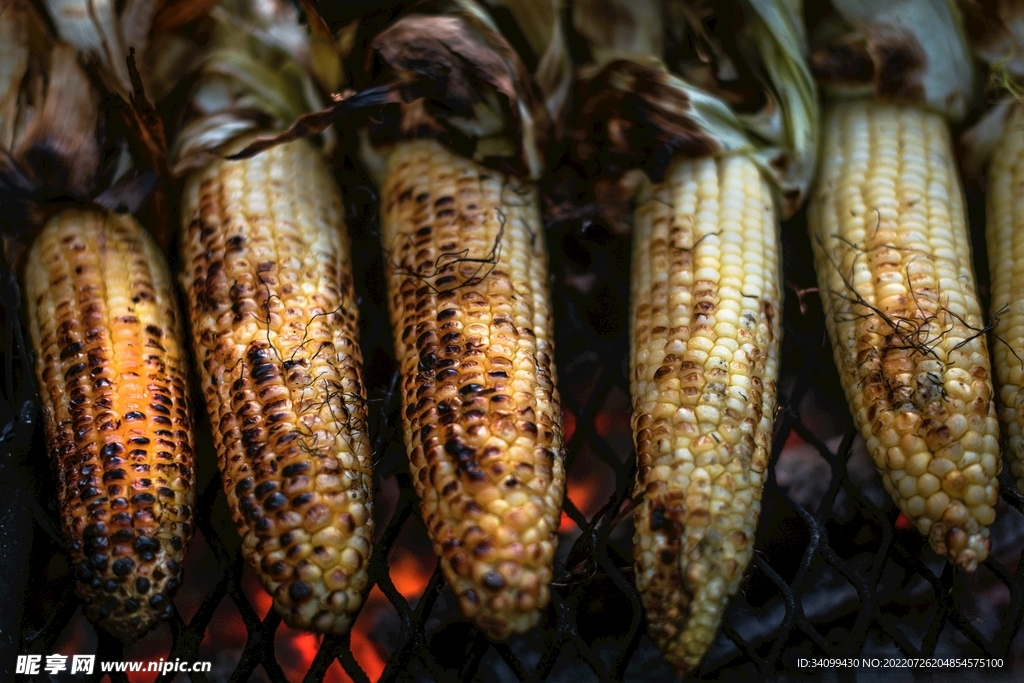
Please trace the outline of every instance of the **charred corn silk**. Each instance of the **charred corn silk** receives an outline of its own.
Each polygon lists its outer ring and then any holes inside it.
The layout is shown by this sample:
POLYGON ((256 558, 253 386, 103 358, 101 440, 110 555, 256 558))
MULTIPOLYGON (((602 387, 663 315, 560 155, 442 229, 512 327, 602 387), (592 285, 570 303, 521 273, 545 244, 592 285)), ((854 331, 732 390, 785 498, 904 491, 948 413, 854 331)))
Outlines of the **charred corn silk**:
POLYGON ((373 530, 371 503, 371 461, 349 248, 339 191, 320 153, 303 140, 272 148, 246 161, 216 161, 188 176, 183 199, 183 281, 190 304, 193 339, 228 503, 243 542, 243 551, 287 623, 294 627, 339 633, 347 630, 363 598, 373 530))
POLYGON ((28 312, 51 460, 55 468, 63 531, 69 542, 78 591, 87 616, 124 641, 132 641, 172 612, 171 596, 181 581, 181 563, 194 527, 194 468, 190 408, 186 395, 186 361, 181 341, 184 333, 167 270, 157 246, 131 217, 89 209, 65 209, 50 220, 32 246, 25 266, 28 312))
POLYGON ((744 155, 674 162, 665 180, 641 198, 634 221, 631 355, 634 435, 639 459, 637 493, 644 497, 635 514, 634 556, 637 562, 636 580, 653 638, 671 663, 683 670, 697 665, 716 634, 727 599, 735 593, 752 555, 764 476, 770 453, 780 338, 779 317, 778 226, 771 190, 757 166, 744 155))
POLYGON ((821 159, 821 172, 808 214, 820 289, 837 365, 854 418, 888 492, 936 551, 966 570, 972 570, 987 557, 1001 466, 988 352, 974 280, 963 202, 947 125, 941 117, 919 107, 866 102, 837 103, 827 115, 821 159))
POLYGON ((545 247, 535 189, 458 156, 431 139, 397 144, 388 159, 381 195, 382 227, 397 358, 403 374, 404 430, 414 480, 428 532, 462 610, 494 640, 536 625, 547 603, 564 485, 560 408, 555 383, 545 247))
POLYGON ((989 172, 987 203, 987 240, 992 281, 991 319, 996 323, 993 338, 999 340, 994 343, 992 353, 1000 393, 1002 425, 1006 431, 1007 459, 1019 491, 1024 491, 1024 241, 1024 198, 1020 190, 1024 177, 1024 111, 1020 105, 1015 105, 996 149, 989 172))

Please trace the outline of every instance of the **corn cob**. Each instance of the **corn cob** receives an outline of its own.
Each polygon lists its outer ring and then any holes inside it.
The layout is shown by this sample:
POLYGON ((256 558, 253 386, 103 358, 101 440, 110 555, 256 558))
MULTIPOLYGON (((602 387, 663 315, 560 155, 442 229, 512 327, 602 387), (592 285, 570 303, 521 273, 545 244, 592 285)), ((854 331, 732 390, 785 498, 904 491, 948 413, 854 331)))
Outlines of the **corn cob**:
POLYGON ((228 503, 243 543, 243 551, 286 622, 293 627, 338 633, 348 631, 365 589, 373 528, 371 513, 371 460, 350 258, 339 191, 320 153, 303 140, 273 148, 246 161, 215 161, 188 176, 183 198, 182 281, 188 295, 194 344, 228 503))
POLYGON ((634 222, 631 355, 634 435, 640 464, 636 493, 644 497, 635 514, 634 556, 637 562, 636 580, 646 611, 650 633, 669 662, 683 670, 696 665, 715 637, 727 599, 735 593, 752 555, 764 476, 770 452, 780 342, 779 311, 778 225, 770 187, 755 164, 746 155, 675 161, 666 178, 639 204, 634 222))
POLYGON ((987 201, 987 240, 992 283, 991 319, 996 323, 994 337, 1003 341, 994 343, 992 351, 1001 402, 1000 408, 1002 423, 1006 431, 1007 459, 1019 491, 1024 491, 1024 363, 1021 351, 1024 347, 1024 233, 1021 227, 1024 222, 1024 200, 1019 189, 1024 178, 1024 108, 1014 103, 994 152, 989 170, 987 201))
POLYGON ((533 627, 547 602, 564 484, 560 408, 555 382, 544 241, 535 189, 460 157, 433 140, 397 143, 388 160, 381 195, 383 241, 388 258, 388 280, 397 359, 403 375, 404 431, 414 480, 427 530, 462 610, 493 640, 533 627))
POLYGON ((182 560, 193 530, 194 471, 190 408, 186 393, 184 350, 179 344, 183 331, 167 269, 155 244, 132 218, 94 209, 65 209, 52 218, 32 246, 25 266, 30 333, 34 344, 50 454, 55 466, 63 532, 69 540, 78 592, 87 616, 121 639, 130 642, 173 611, 170 597, 180 582, 182 560))
POLYGON ((993 521, 1001 463, 987 347, 974 282, 962 194, 945 120, 921 107, 859 101, 835 105, 828 113, 821 156, 822 170, 808 213, 819 284, 836 361, 856 425, 862 433, 887 491, 937 552, 970 572, 989 555, 989 525, 993 521))

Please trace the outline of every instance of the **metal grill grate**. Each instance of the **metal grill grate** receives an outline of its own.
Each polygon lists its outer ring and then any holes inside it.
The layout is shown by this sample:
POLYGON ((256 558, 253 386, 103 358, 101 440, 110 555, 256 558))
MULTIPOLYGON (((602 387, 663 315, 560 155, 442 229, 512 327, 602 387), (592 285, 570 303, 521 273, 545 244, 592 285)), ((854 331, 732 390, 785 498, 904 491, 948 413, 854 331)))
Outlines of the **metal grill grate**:
MULTIPOLYGON (((852 430, 826 340, 817 294, 803 289, 813 281, 806 238, 801 227, 787 226, 784 358, 771 473, 765 489, 755 557, 740 594, 731 603, 723 630, 693 680, 740 681, 795 673, 797 656, 1000 656, 1016 672, 1024 671, 1024 637, 1018 633, 1024 611, 1024 501, 1005 479, 990 559, 972 577, 952 571, 913 530, 904 528, 852 430)), ((571 481, 552 604, 540 628, 502 644, 490 644, 477 630, 460 619, 437 568, 419 599, 410 604, 399 591, 386 558, 404 543, 425 543, 401 441, 379 248, 374 234, 372 193, 356 189, 349 195, 357 270, 362 302, 367 380, 371 390, 377 487, 398 492, 389 518, 380 519, 371 577, 391 606, 374 624, 372 635, 389 656, 381 681, 532 680, 671 680, 672 674, 648 638, 632 576, 630 499, 635 472, 630 441, 627 370, 628 240, 595 227, 554 229, 549 235, 555 291, 557 364, 568 428, 567 470, 571 481)), ((247 635, 238 662, 209 676, 193 673, 192 681, 286 679, 274 640, 288 637, 272 609, 262 620, 245 589, 237 535, 225 520, 224 501, 207 442, 200 471, 199 529, 206 542, 194 544, 186 567, 204 566, 199 607, 187 622, 176 611, 170 623, 170 659, 197 660, 221 602, 239 614, 247 635)), ((71 580, 45 522, 54 511, 36 508, 44 532, 36 533, 26 622, 18 652, 50 654, 77 611, 71 580)), ((353 681, 369 681, 347 637, 325 637, 303 680, 321 682, 335 659, 353 681)), ((39 432, 32 445, 32 480, 41 500, 52 500, 39 432)), ((99 634, 97 655, 103 660, 138 659, 110 638, 99 634)), ((16 298, 4 297, 8 322, 15 318, 16 298)), ((22 356, 9 335, 6 360, 22 356)))

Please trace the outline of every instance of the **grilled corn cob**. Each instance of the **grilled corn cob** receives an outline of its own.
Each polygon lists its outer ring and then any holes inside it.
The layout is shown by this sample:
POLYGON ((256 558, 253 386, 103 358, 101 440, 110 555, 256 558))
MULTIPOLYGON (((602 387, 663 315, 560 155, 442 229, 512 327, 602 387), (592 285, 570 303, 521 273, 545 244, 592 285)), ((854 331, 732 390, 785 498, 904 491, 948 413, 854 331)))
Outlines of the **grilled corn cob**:
POLYGON ((388 258, 389 293, 398 361, 402 371, 405 438, 423 517, 443 569, 464 613, 496 641, 534 626, 547 603, 564 485, 560 408, 555 382, 544 241, 535 189, 454 154, 433 140, 398 143, 388 159, 381 195, 383 240, 388 258))
MULTIPOLYGON (((736 2, 737 34, 720 37, 757 47, 735 54, 754 61, 763 78, 743 84, 757 98, 745 104, 760 122, 734 114, 737 93, 720 90, 685 56, 673 66, 680 74, 671 73, 660 62, 667 31, 692 29, 716 43, 704 25, 690 26, 695 16, 688 2, 639 0, 593 0, 574 4, 576 28, 587 39, 596 63, 585 68, 577 133, 582 155, 595 153, 604 163, 643 170, 651 182, 642 182, 633 224, 633 271, 631 277, 631 386, 634 440, 638 456, 634 548, 636 579, 652 639, 680 673, 697 666, 713 641, 729 599, 735 594, 752 555, 773 426, 780 345, 779 219, 796 211, 806 193, 814 165, 818 121, 816 97, 799 23, 799 2, 736 2), (607 24, 610 17, 637 30, 620 31, 607 24)), ((720 47, 707 54, 719 59, 720 47)))
POLYGON ((994 343, 992 353, 1001 402, 1000 409, 1007 445, 1006 456, 1019 491, 1024 491, 1024 353, 1024 247, 1024 201, 1020 189, 1024 174, 1024 107, 1014 104, 996 145, 989 170, 986 219, 988 252, 992 283, 991 317, 996 323, 993 337, 1003 341, 994 343))
POLYGON ((194 472, 190 409, 186 391, 183 331, 167 269, 155 244, 132 218, 94 209, 65 209, 52 218, 31 247, 26 264, 26 294, 50 452, 55 465, 63 531, 69 540, 78 591, 87 616, 124 641, 133 640, 174 610, 170 598, 180 581, 181 563, 193 530, 194 472))
POLYGON ((836 361, 855 422, 866 441, 887 491, 936 551, 969 572, 987 557, 1001 466, 988 352, 976 293, 961 189, 945 120, 921 107, 859 101, 835 105, 827 115, 821 159, 822 169, 808 214, 819 284, 836 361))
POLYGON ((665 179, 639 205, 634 221, 631 354, 634 434, 639 461, 637 493, 644 496, 635 516, 634 556, 637 563, 637 582, 653 638, 669 661, 684 670, 696 665, 715 637, 727 599, 736 592, 753 551, 763 480, 770 453, 780 343, 778 229, 771 189, 755 164, 743 155, 699 160, 676 160, 665 179))
POLYGON ((288 625, 325 632, 344 633, 363 599, 373 528, 371 513, 371 460, 350 258, 339 192, 320 153, 303 140, 273 148, 246 161, 215 161, 187 177, 182 208, 183 284, 188 294, 193 338, 224 485, 232 515, 243 541, 243 551, 288 625))

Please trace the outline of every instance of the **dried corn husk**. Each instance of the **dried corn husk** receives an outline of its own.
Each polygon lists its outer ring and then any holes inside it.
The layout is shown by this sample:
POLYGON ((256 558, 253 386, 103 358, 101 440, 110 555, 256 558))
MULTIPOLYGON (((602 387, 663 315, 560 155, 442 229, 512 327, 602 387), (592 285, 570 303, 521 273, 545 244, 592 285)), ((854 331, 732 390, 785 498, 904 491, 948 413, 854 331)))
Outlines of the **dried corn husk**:
POLYGON ((804 200, 815 165, 818 122, 817 93, 806 58, 805 38, 798 4, 789 0, 757 0, 738 3, 740 25, 731 45, 707 33, 704 21, 708 9, 703 3, 675 1, 664 3, 624 0, 591 0, 574 4, 574 26, 586 38, 594 60, 583 68, 575 127, 580 158, 596 160, 595 175, 612 177, 639 166, 654 180, 661 180, 672 158, 747 154, 759 166, 779 192, 783 217, 791 215, 804 200), (663 54, 665 25, 674 26, 695 44, 695 54, 669 60, 663 54))

